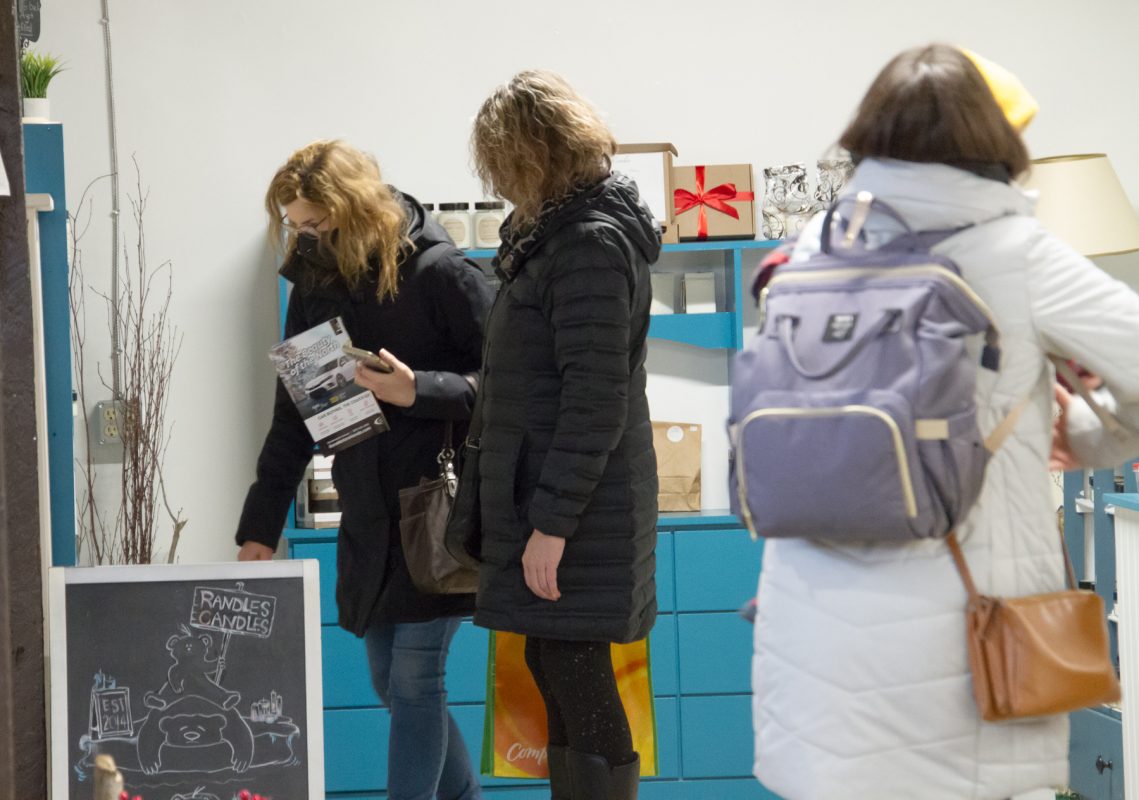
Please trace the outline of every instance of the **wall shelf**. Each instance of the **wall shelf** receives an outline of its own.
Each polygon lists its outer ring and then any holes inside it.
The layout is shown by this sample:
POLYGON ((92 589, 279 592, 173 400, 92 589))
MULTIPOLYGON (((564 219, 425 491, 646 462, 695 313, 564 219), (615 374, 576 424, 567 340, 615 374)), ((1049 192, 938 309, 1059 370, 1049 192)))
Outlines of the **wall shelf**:
POLYGON ((710 349, 721 348, 733 348, 735 339, 736 315, 730 312, 699 314, 669 314, 653 315, 650 321, 649 337, 657 339, 666 340, 710 349))
MULTIPOLYGON (((782 240, 730 240, 685 242, 661 245, 663 254, 691 252, 761 250, 772 249, 780 244, 782 240)), ((494 257, 497 251, 493 249, 468 249, 464 251, 468 257, 478 260, 488 260, 494 257)))
MULTIPOLYGON (((781 240, 761 240, 751 239, 676 243, 663 245, 661 261, 666 261, 670 255, 697 253, 720 254, 723 277, 724 311, 706 314, 672 314, 653 315, 650 324, 649 338, 674 342, 699 348, 737 350, 743 347, 743 310, 746 295, 743 288, 745 266, 744 252, 753 252, 746 269, 750 271, 753 260, 758 260, 759 252, 772 249, 781 244, 781 240)), ((465 254, 472 259, 487 262, 497 254, 495 249, 466 249, 465 254)))

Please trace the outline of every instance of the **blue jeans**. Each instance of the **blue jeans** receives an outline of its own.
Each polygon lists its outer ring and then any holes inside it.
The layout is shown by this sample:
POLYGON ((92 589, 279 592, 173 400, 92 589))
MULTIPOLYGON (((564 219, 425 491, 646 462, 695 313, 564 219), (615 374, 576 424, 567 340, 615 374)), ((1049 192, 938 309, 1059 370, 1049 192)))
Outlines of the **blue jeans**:
POLYGON ((366 631, 365 641, 374 688, 391 713, 388 755, 388 798, 395 800, 473 800, 481 797, 481 790, 460 732, 447 709, 444 682, 446 657, 450 643, 460 624, 458 618, 442 618, 422 623, 375 623, 366 631))

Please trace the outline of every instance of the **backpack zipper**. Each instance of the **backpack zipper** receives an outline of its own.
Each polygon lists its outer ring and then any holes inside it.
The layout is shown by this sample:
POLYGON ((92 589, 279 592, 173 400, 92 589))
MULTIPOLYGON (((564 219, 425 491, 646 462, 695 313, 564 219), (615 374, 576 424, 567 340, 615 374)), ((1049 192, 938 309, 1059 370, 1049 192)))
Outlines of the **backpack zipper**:
POLYGON ((743 443, 744 431, 749 423, 759 418, 775 416, 809 418, 858 414, 875 417, 886 424, 890 431, 895 450, 906 513, 910 519, 916 518, 918 513, 912 477, 900 427, 890 415, 880 409, 868 405, 853 404, 841 406, 810 409, 788 408, 764 408, 748 414, 739 425, 736 449, 739 503, 744 519, 753 539, 758 539, 759 535, 747 501, 747 476, 743 443))

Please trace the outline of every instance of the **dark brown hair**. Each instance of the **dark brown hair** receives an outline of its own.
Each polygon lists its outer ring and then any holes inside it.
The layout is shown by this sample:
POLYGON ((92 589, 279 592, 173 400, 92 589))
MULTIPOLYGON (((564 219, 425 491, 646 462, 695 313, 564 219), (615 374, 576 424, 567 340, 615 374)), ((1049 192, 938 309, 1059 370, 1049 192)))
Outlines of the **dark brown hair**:
POLYGON ((838 141, 857 158, 878 157, 972 168, 988 165, 1003 165, 1013 178, 1028 170, 1029 158, 1023 141, 1008 121, 980 72, 963 52, 949 45, 933 44, 908 50, 896 56, 880 72, 865 95, 854 118, 838 141))

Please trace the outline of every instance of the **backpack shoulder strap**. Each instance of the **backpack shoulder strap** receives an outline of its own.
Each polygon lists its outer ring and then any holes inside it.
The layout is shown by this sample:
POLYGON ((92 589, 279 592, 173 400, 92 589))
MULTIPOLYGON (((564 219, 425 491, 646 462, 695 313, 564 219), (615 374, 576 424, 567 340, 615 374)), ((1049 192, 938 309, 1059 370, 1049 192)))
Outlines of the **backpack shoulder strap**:
POLYGON ((1035 390, 1035 384, 1032 390, 1025 396, 1017 404, 989 435, 984 441, 985 448, 991 454, 996 453, 1006 441, 1015 428, 1022 414, 1030 404, 1035 390))

